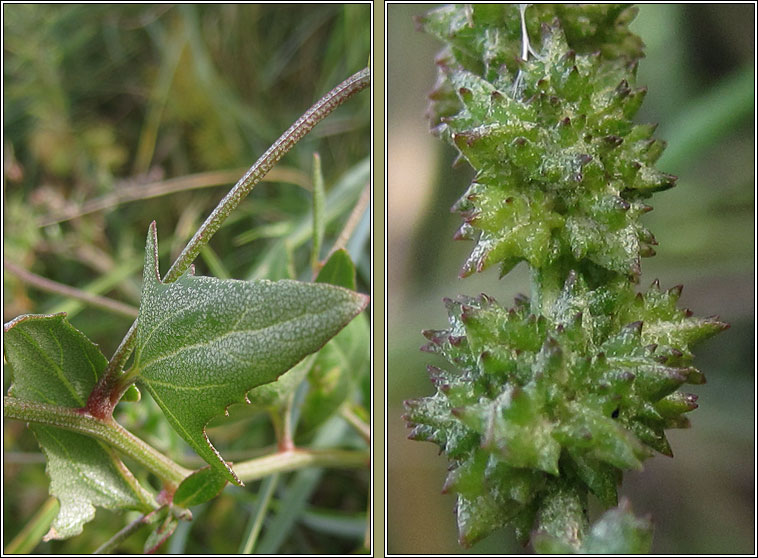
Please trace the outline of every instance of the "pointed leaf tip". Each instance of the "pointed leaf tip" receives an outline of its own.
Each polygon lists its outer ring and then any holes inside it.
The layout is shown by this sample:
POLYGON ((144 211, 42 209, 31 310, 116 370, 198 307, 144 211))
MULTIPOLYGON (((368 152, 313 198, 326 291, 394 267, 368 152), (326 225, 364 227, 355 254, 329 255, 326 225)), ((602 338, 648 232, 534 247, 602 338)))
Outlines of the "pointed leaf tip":
POLYGON ((155 281, 160 282, 160 278, 158 254, 158 249, 157 226, 155 219, 149 226, 146 244, 145 258, 143 280, 145 283, 155 281))

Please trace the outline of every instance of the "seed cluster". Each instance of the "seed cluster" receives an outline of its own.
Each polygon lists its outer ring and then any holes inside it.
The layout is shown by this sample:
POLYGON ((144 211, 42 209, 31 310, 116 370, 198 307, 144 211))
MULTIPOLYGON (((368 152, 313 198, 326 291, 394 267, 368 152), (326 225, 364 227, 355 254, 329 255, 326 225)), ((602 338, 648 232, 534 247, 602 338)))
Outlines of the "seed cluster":
POLYGON ((631 122, 646 93, 633 85, 642 42, 626 29, 634 10, 608 5, 586 7, 535 5, 526 11, 525 29, 540 42, 526 45, 517 4, 438 8, 419 20, 422 28, 448 43, 438 58, 439 79, 431 95, 429 114, 434 133, 453 145, 475 170, 474 180, 454 207, 464 220, 455 237, 476 242, 461 272, 462 277, 498 264, 502 275, 523 260, 530 266, 534 288, 531 300, 520 296, 509 310, 487 295, 446 300, 450 327, 423 332, 429 341, 422 349, 443 356, 451 367, 428 366, 435 395, 405 402, 411 439, 436 442, 451 462, 444 490, 456 492, 460 542, 468 546, 501 526, 513 525, 524 542, 556 494, 569 486, 582 502, 590 492, 609 508, 617 503, 617 487, 624 469, 639 469, 652 450, 672 455, 663 430, 689 425, 683 414, 696 408, 696 396, 676 391, 683 383, 704 383, 704 376, 692 366, 691 345, 728 327, 715 318, 699 319, 676 306, 682 287, 662 291, 657 281, 644 293, 637 293, 641 256, 652 256, 655 238, 638 220, 650 207, 643 202, 650 194, 673 186, 676 178, 653 168, 665 145, 652 137, 655 127, 631 122), (519 57, 523 50, 532 51, 527 61, 519 57))

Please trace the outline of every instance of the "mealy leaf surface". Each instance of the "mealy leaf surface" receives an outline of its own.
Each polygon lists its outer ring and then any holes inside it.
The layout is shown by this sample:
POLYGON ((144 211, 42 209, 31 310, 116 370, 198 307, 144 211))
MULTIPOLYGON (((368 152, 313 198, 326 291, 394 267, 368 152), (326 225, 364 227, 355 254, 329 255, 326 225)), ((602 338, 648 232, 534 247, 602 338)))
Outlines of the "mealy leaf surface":
MULTIPOLYGON (((51 480, 50 493, 60 501, 60 510, 47 535, 46 539, 65 539, 82 533, 83 525, 94 518, 96 506, 112 509, 135 509, 148 512, 156 505, 151 495, 144 490, 112 449, 104 443, 84 435, 50 426, 29 424, 47 459, 47 471, 51 480)), ((69 324, 64 314, 50 315, 23 315, 5 325, 4 346, 5 358, 14 379, 8 395, 25 400, 76 408, 84 407, 91 391, 108 362, 97 347, 82 333, 69 324)))
POLYGON ((163 283, 158 274, 157 233, 153 222, 147 240, 143 291, 139 315, 134 367, 138 374, 138 381, 153 397, 175 429, 207 463, 233 483, 242 484, 207 438, 204 428, 210 419, 224 412, 231 403, 243 403, 249 390, 275 380, 307 355, 318 350, 368 304, 368 297, 340 287, 284 280, 274 282, 266 280, 245 281, 198 277, 186 273, 173 283, 163 283))

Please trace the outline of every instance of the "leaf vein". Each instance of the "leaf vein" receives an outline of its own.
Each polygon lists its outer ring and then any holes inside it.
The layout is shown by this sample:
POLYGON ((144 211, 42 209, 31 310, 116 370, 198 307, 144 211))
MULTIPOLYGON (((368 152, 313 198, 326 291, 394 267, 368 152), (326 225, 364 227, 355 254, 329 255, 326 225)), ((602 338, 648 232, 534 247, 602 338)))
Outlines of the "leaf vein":
MULTIPOLYGON (((48 362, 56 373, 55 376, 60 380, 63 385, 70 393, 79 406, 84 406, 84 402, 69 381, 60 365, 55 362, 47 353, 34 337, 23 331, 18 332, 28 339, 31 344, 35 347, 43 359, 48 362)), ((51 334, 55 340, 55 338, 51 330, 51 334)))
MULTIPOLYGON (((181 347, 175 351, 158 357, 143 364, 141 368, 144 371, 164 360, 172 358, 185 351, 193 349, 204 348, 210 348, 214 345, 228 336, 241 333, 256 334, 275 328, 300 319, 306 316, 315 314, 306 312, 285 320, 267 325, 261 328, 237 330, 228 331, 202 342, 191 345, 186 345, 181 347)), ((234 356, 228 353, 227 353, 228 356, 234 356)))
POLYGON ((173 319, 175 319, 176 315, 191 309, 203 303, 203 299, 196 299, 186 306, 167 313, 166 317, 158 322, 147 335, 144 341, 140 345, 144 347, 148 345, 155 332, 167 322, 173 319))

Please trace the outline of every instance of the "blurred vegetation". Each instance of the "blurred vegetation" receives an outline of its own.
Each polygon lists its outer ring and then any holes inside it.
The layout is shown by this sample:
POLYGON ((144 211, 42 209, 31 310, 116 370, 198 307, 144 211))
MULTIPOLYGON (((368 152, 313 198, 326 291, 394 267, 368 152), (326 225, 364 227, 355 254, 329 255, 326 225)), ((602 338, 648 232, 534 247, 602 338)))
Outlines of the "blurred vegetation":
MULTIPOLYGON (((656 135, 669 145, 656 167, 679 176, 678 186, 649 200, 655 210, 644 218, 659 242, 656 257, 643 260, 642 290, 658 277, 662 286, 685 285, 680 304, 701 316, 719 314, 732 328, 695 349, 697 367, 705 372, 709 384, 692 389, 699 395, 700 408, 690 415, 693 429, 669 432, 675 459, 658 456, 646 462, 644 472, 627 476, 621 489, 637 515, 651 514, 655 529, 653 553, 754 553, 755 437, 755 315, 755 139, 754 90, 755 5, 669 5, 642 5, 632 28, 646 42, 646 57, 640 61, 637 84, 648 86, 648 94, 636 121, 660 123, 656 135)), ((500 280, 495 269, 460 281, 456 276, 471 248, 470 242, 451 240, 461 220, 448 210, 472 178, 466 165, 451 169, 454 151, 430 136, 425 118, 426 96, 435 81, 434 57, 441 47, 434 38, 415 31, 412 16, 424 13, 433 5, 394 5, 388 9, 388 285, 388 404, 387 417, 388 551, 394 553, 453 554, 531 553, 517 544, 513 534, 505 531, 465 550, 455 542, 454 496, 440 494, 447 466, 434 445, 409 442, 402 417, 402 400, 434 393, 425 370, 427 364, 444 364, 417 349, 425 342, 420 330, 444 328, 448 322, 442 298, 486 292, 507 306, 517 293, 529 294, 529 279, 523 264, 500 280)))
MULTIPOLYGON (((38 275, 138 307, 147 224, 157 219, 163 273, 219 200, 268 146, 322 95, 368 63, 370 51, 370 6, 366 4, 234 5, 55 5, 3 4, 4 59, 4 260, 38 275), (101 209, 80 215, 94 204, 101 209)), ((323 259, 369 182, 370 94, 360 94, 338 109, 292 150, 231 216, 196 262, 197 274, 246 279, 255 277, 312 279, 309 263, 313 153, 319 152, 326 190, 327 223, 323 259)), ((281 478, 273 509, 285 509, 284 498, 300 512, 289 518, 278 517, 264 527, 260 548, 272 553, 344 553, 360 549, 364 539, 369 485, 369 470, 353 471, 304 471, 281 478)), ((236 554, 257 500, 258 482, 243 489, 229 488, 219 498, 194 511, 195 521, 181 526, 162 552, 236 554)), ((9 541, 47 499, 48 482, 39 448, 22 423, 7 421, 4 433, 4 487, 4 528, 9 541)), ((132 321, 35 288, 4 272, 4 322, 20 314, 67 311, 73 325, 87 334, 110 357, 132 321)), ((275 439, 267 418, 259 411, 231 408, 231 416, 209 434, 230 459, 252 458, 249 448, 269 448, 275 439)), ((164 420, 145 393, 141 404, 120 404, 116 418, 135 433, 189 467, 194 456, 164 420)), ((69 554, 89 553, 133 518, 100 510, 79 538, 41 543, 35 552, 69 554)), ((369 216, 366 210, 346 247, 358 268, 358 291, 370 291, 369 216)), ((340 423, 327 423, 319 432, 346 446, 363 443, 340 423)), ((140 553, 147 531, 128 540, 120 551, 140 553)), ((368 409, 369 375, 356 399, 368 409)))

